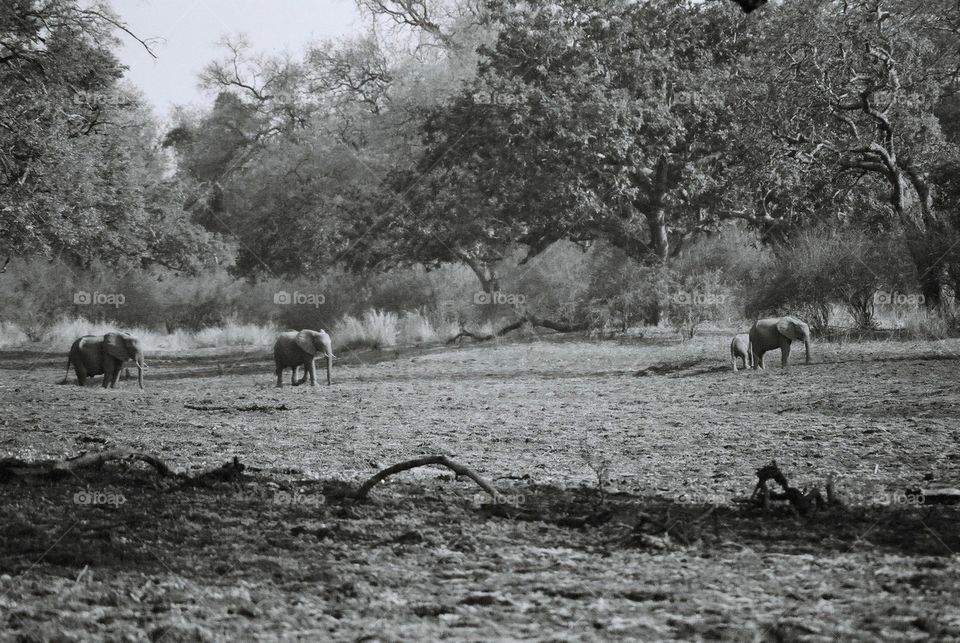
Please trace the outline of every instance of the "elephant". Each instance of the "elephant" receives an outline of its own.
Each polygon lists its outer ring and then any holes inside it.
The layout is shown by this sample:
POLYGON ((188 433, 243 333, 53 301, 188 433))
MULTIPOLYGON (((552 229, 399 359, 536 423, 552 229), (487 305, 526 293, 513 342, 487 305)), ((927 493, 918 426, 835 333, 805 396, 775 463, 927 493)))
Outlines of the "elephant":
POLYGON ((737 373, 737 359, 742 357, 743 363, 743 368, 746 369, 752 366, 752 362, 751 349, 749 343, 749 334, 742 333, 734 336, 730 345, 730 351, 732 359, 733 371, 737 373))
POLYGON ((305 329, 300 331, 285 331, 278 336, 274 345, 275 372, 277 377, 277 387, 282 387, 282 375, 283 369, 288 367, 292 368, 291 385, 296 386, 302 384, 309 378, 309 384, 315 387, 316 372, 315 357, 321 349, 326 357, 326 365, 327 385, 331 386, 331 366, 334 358, 330 336, 322 329, 318 331, 305 329), (300 381, 296 379, 297 367, 302 365, 306 371, 300 381))
POLYGON ((79 386, 84 386, 88 377, 103 374, 102 386, 115 388, 125 361, 133 359, 138 369, 138 388, 143 389, 143 371, 146 367, 140 340, 136 337, 123 332, 109 332, 101 336, 92 335, 83 336, 74 341, 69 352, 64 384, 68 380, 71 363, 73 365, 79 386))
POLYGON ((779 348, 781 352, 781 361, 782 367, 787 368, 792 341, 802 340, 805 346, 806 354, 806 363, 810 365, 810 331, 808 325, 798 318, 791 316, 762 319, 755 321, 749 332, 749 338, 753 359, 753 369, 763 368, 763 356, 765 352, 779 348))

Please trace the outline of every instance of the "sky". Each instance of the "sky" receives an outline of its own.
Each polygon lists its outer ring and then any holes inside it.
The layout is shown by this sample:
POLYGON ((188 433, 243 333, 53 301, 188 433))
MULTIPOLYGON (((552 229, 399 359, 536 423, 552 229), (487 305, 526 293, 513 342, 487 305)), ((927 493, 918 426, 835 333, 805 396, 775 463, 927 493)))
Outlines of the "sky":
POLYGON ((239 34, 246 35, 253 51, 281 53, 286 51, 298 56, 307 42, 343 37, 363 31, 362 20, 354 0, 112 0, 113 9, 137 36, 148 41, 157 58, 153 59, 136 40, 118 31, 124 46, 117 51, 120 60, 129 67, 126 77, 143 91, 158 117, 167 118, 173 105, 209 105, 214 97, 198 87, 198 74, 209 61, 223 57, 226 53, 216 45, 223 37, 239 34))

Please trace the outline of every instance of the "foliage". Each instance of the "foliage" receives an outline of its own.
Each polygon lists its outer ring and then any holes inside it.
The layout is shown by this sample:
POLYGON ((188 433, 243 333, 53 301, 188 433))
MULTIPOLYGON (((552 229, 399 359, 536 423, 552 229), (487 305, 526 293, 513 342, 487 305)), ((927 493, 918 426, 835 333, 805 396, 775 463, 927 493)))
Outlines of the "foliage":
POLYGON ((835 300, 844 303, 859 328, 873 328, 876 296, 880 290, 915 295, 917 280, 909 255, 900 240, 856 229, 833 231, 822 227, 798 233, 791 239, 791 243, 778 249, 771 269, 757 286, 747 306, 750 316, 791 312, 805 316, 817 332, 823 331, 829 323, 829 304, 835 300))
POLYGON ((180 207, 179 186, 165 178, 164 161, 152 142, 155 137, 154 125, 137 91, 118 82, 123 70, 112 51, 118 44, 112 32, 122 26, 107 8, 98 3, 80 3, 73 0, 15 0, 0 7, 0 243, 0 251, 9 255, 42 254, 86 267, 97 257, 112 265, 157 264, 180 269, 194 269, 225 249, 216 239, 193 226, 180 207))

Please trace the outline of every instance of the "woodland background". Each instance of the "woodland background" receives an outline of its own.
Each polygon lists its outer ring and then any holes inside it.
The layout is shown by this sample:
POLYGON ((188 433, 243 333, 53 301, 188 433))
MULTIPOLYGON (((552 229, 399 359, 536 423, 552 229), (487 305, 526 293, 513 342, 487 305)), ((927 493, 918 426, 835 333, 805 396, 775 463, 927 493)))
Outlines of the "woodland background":
POLYGON ((866 0, 773 3, 747 16, 733 2, 634 1, 358 0, 371 19, 369 32, 349 40, 316 43, 294 56, 254 51, 242 38, 223 42, 223 57, 209 62, 200 80, 214 99, 207 110, 178 109, 168 124, 159 124, 114 54, 124 27, 106 4, 89 5, 69 0, 15 0, 0 8, 0 262, 0 343, 43 342, 56 348, 96 324, 138 328, 164 347, 264 343, 277 326, 334 328, 340 345, 415 343, 448 337, 464 326, 492 329, 526 314, 610 334, 650 324, 670 324, 689 337, 704 323, 727 323, 788 311, 806 318, 821 335, 835 325, 939 338, 958 330, 960 155, 960 11, 955 3, 866 0), (313 305, 278 303, 278 293, 315 294, 313 305))

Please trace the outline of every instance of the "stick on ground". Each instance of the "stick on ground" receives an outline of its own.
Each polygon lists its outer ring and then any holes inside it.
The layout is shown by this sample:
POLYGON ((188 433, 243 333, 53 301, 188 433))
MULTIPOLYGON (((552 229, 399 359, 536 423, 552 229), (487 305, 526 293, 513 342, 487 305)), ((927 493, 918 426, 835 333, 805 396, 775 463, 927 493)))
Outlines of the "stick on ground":
POLYGON ((370 490, 382 480, 396 473, 423 466, 434 465, 441 465, 447 467, 459 475, 468 477, 495 499, 498 495, 495 489, 480 476, 470 469, 441 455, 423 457, 402 462, 383 469, 364 482, 353 496, 358 500, 365 500, 370 490))
POLYGON ((157 457, 151 454, 124 449, 114 449, 101 452, 84 454, 71 459, 45 461, 30 463, 12 459, 0 461, 0 477, 11 478, 30 476, 58 477, 75 470, 102 466, 107 461, 128 459, 143 461, 155 468, 159 475, 166 477, 174 475, 167 465, 157 457))

